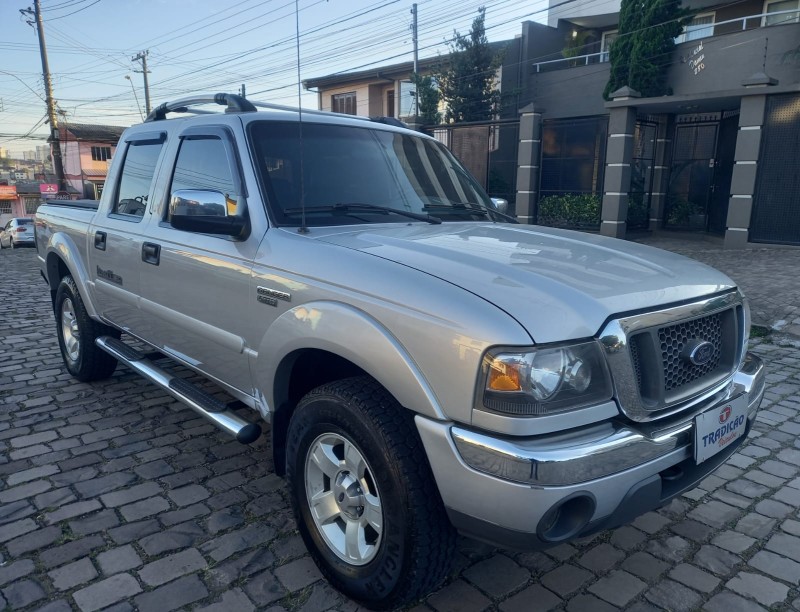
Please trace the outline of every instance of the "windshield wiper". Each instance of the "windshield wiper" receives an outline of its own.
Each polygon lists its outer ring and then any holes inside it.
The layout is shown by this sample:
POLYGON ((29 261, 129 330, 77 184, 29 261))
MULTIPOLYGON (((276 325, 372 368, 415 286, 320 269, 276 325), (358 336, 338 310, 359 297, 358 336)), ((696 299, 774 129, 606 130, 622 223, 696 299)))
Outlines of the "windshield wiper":
POLYGON ((465 213, 470 214, 476 214, 482 216, 492 215, 494 217, 499 217, 513 223, 520 223, 517 219, 511 216, 501 212, 491 207, 484 207, 474 204, 468 204, 454 202, 450 204, 429 204, 423 207, 423 210, 434 210, 442 212, 453 210, 454 213, 461 214, 465 213))
POLYGON ((320 206, 296 207, 285 209, 283 212, 290 215, 302 214, 304 212, 345 212, 370 211, 381 212, 385 214, 395 214, 412 219, 427 222, 433 224, 441 224, 442 220, 436 217, 424 214, 388 207, 365 203, 352 202, 354 203, 338 203, 331 205, 320 206))

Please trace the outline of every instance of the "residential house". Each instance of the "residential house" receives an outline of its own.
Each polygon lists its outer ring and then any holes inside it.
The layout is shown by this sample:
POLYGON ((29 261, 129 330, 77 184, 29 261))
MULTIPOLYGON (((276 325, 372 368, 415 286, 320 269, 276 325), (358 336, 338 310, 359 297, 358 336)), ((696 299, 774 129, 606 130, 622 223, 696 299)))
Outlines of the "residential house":
POLYGON ((100 199, 110 163, 116 151, 116 145, 125 128, 116 126, 77 124, 64 124, 59 127, 59 136, 65 177, 69 186, 78 191, 82 197, 89 199, 100 199))
POLYGON ((697 12, 676 43, 667 78, 672 95, 647 99, 626 87, 613 94, 610 102, 601 96, 609 77, 609 50, 617 34, 620 0, 557 8, 552 0, 548 25, 526 22, 522 26, 521 75, 522 84, 517 213, 523 221, 536 222, 544 205, 563 195, 582 195, 602 202, 600 232, 621 238, 630 228, 691 230, 724 236, 726 246, 742 246, 750 242, 800 244, 800 179, 796 170, 800 151, 800 0, 748 0, 724 4, 714 0, 690 0, 682 3, 697 12))

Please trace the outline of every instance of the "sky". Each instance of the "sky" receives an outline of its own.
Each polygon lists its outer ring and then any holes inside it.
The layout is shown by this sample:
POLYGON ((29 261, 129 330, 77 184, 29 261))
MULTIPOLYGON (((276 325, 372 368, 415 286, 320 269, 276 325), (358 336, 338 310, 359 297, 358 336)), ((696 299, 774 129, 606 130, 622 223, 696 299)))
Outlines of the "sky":
MULTIPOLYGON (((300 29, 300 80, 412 60, 413 54, 411 0, 298 0, 299 12, 295 13, 295 0, 41 0, 53 92, 61 113, 59 121, 129 126, 141 121, 145 103, 141 65, 130 58, 147 49, 151 105, 197 92, 237 92, 243 82, 250 99, 298 106, 296 20, 300 29)), ((15 154, 45 143, 48 131, 41 61, 36 33, 19 11, 32 5, 32 0, 0 0, 0 146, 15 154)), ((445 53, 454 30, 467 34, 480 6, 485 6, 487 35, 490 41, 509 40, 520 33, 522 20, 545 21, 547 0, 418 0, 419 58, 445 53)), ((317 95, 303 90, 302 107, 317 108, 317 95)))

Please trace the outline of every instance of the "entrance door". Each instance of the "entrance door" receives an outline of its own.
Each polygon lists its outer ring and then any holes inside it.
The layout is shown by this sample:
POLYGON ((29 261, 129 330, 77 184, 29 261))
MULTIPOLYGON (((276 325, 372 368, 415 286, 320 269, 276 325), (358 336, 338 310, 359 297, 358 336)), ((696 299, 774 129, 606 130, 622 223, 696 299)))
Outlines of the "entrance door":
POLYGON ((694 229, 707 230, 708 224, 709 206, 713 189, 718 127, 718 123, 676 125, 673 154, 667 200, 665 223, 666 227, 678 229, 694 229))
POLYGON ((730 188, 733 170, 739 118, 737 114, 723 119, 719 127, 718 142, 711 201, 708 213, 708 232, 724 235, 727 227, 727 217, 730 194, 730 188))

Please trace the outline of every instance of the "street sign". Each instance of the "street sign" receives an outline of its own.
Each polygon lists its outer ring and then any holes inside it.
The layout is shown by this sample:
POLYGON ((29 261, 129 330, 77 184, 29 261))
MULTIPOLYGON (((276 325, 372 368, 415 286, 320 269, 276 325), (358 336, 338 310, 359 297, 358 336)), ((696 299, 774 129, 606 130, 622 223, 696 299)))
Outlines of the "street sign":
POLYGON ((61 200, 70 200, 71 198, 68 192, 64 191, 60 191, 52 197, 54 198, 52 199, 61 200))

